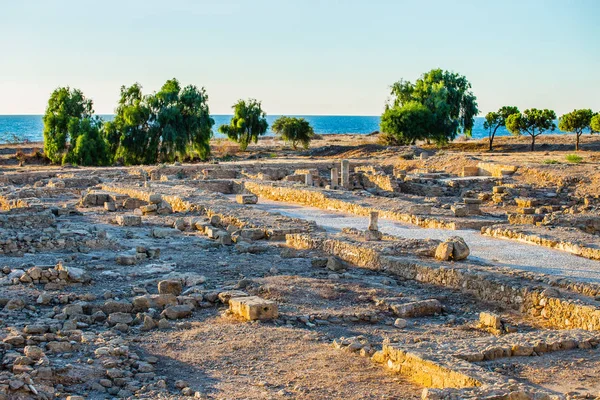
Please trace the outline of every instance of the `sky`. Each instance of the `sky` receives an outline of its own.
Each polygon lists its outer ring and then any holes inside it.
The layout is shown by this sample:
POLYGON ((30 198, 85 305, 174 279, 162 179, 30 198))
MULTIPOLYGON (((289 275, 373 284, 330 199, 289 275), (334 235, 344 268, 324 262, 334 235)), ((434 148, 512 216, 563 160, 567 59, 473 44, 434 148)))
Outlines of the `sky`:
POLYGON ((471 83, 482 114, 505 105, 554 109, 559 115, 579 107, 600 111, 600 0, 504 0, 500 1, 440 0, 107 0, 95 2, 78 0, 0 0, 0 114, 43 114, 50 93, 59 86, 77 87, 93 100, 96 114, 113 114, 121 86, 139 82, 147 93, 158 90, 166 80, 175 77, 184 85, 193 84, 207 89, 211 114, 230 114, 232 104, 243 97, 260 99, 267 114, 320 115, 381 115, 392 83, 401 79, 413 81, 430 69, 441 68, 465 75, 471 83))

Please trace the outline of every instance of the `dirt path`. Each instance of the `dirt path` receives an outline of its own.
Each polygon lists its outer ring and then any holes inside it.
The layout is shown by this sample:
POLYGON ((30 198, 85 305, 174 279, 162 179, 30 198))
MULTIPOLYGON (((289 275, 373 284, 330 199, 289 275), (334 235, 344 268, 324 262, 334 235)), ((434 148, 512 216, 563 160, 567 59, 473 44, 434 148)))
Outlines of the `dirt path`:
MULTIPOLYGON (((592 282, 600 282, 600 262, 579 257, 560 251, 538 246, 482 236, 478 231, 468 230, 448 230, 428 228, 420 228, 392 221, 380 220, 379 225, 381 231, 387 234, 408 238, 415 238, 419 239, 428 238, 444 240, 451 236, 458 235, 465 239, 471 250, 471 259, 499 267, 505 267, 572 278, 592 282)), ((328 231, 337 232, 346 227, 353 227, 359 229, 366 229, 368 225, 368 218, 339 212, 321 210, 321 209, 294 204, 271 201, 261 198, 256 207, 269 212, 278 212, 285 216, 313 220, 328 231)))

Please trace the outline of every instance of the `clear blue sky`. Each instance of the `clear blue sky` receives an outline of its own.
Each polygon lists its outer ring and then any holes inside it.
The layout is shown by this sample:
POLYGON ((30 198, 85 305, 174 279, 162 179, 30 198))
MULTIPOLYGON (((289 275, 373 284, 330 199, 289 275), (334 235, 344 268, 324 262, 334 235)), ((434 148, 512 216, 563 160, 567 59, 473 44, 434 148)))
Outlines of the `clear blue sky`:
POLYGON ((113 113, 120 86, 140 82, 147 92, 158 90, 166 79, 176 77, 183 83, 207 87, 212 114, 230 113, 230 107, 237 99, 252 97, 262 100, 268 114, 309 114, 376 115, 381 113, 388 94, 388 86, 401 78, 414 80, 423 72, 439 67, 464 74, 471 82, 483 113, 507 104, 528 108, 552 108, 559 114, 582 107, 600 110, 600 0, 504 0, 500 1, 436 0, 121 0, 86 1, 81 0, 0 0, 0 114, 43 114, 50 91, 59 86, 68 85, 82 89, 94 101, 96 113, 113 113))

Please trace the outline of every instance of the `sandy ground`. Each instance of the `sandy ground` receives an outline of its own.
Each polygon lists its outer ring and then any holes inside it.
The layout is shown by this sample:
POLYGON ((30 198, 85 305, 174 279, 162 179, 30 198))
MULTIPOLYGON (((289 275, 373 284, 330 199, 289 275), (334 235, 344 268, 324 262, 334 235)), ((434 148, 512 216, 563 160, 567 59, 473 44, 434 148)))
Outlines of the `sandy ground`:
MULTIPOLYGON (((478 231, 470 230, 452 230, 421 228, 393 221, 387 221, 382 219, 379 223, 380 230, 387 234, 407 238, 423 239, 427 238, 444 240, 451 236, 458 235, 465 239, 471 250, 471 259, 499 267, 508 267, 528 271, 555 275, 593 282, 600 282, 600 262, 576 256, 560 251, 538 246, 482 236, 478 231)), ((339 212, 327 211, 316 208, 287 203, 282 203, 263 199, 255 207, 271 212, 278 212, 286 216, 305 219, 314 221, 319 225, 332 232, 337 232, 346 226, 365 230, 368 226, 368 218, 339 212)))

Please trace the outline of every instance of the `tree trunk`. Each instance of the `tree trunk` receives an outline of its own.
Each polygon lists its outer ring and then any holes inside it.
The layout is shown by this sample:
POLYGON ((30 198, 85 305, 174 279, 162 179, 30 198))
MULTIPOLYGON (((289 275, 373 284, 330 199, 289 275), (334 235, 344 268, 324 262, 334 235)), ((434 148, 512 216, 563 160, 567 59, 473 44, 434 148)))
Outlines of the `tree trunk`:
POLYGON ((531 147, 531 151, 534 151, 535 141, 536 136, 532 136, 531 147))
POLYGON ((578 132, 576 135, 576 151, 580 151, 579 150, 580 134, 578 132))

